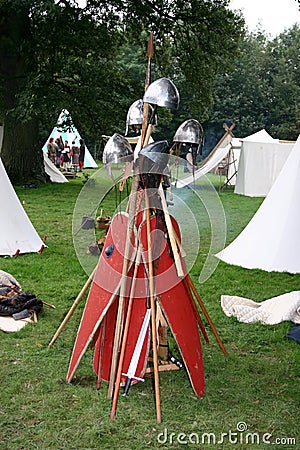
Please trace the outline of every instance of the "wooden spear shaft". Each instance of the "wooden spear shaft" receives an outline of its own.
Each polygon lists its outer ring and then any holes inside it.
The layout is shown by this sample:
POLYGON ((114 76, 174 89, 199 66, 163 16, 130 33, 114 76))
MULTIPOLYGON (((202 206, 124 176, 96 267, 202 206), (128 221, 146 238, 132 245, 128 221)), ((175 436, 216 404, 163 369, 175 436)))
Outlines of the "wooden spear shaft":
POLYGON ((63 321, 57 330, 49 344, 48 347, 51 347, 62 331, 65 327, 67 323, 72 316, 75 310, 85 294, 88 288, 92 281, 96 271, 96 268, 95 268, 79 293, 70 309, 63 321))
MULTIPOLYGON (((127 272, 129 252, 131 241, 132 232, 134 227, 135 210, 136 202, 136 194, 138 189, 139 179, 139 175, 134 172, 131 192, 128 204, 129 214, 129 223, 125 249, 120 292, 116 323, 111 365, 110 377, 108 391, 108 398, 112 398, 115 383, 116 371, 118 356, 123 325, 124 305, 124 301, 126 293, 126 288, 127 272)), ((153 34, 150 33, 147 50, 148 64, 146 73, 145 92, 150 83, 151 63, 151 59, 153 55, 153 34)), ((141 148, 148 144, 147 143, 145 138, 147 134, 148 110, 148 104, 144 102, 142 131, 141 136, 141 148)))
POLYGON ((103 358, 104 348, 105 338, 106 328, 107 316, 105 316, 101 325, 100 325, 102 329, 101 330, 101 336, 99 344, 99 352, 98 356, 99 356, 98 366, 97 375, 97 383, 96 387, 98 391, 99 390, 101 386, 102 372, 102 368, 103 358))
POLYGON ((228 354, 223 343, 220 338, 214 325, 202 301, 188 273, 187 277, 187 281, 192 291, 208 322, 221 349, 224 354, 228 354))
POLYGON ((118 365, 118 369, 114 389, 110 418, 112 421, 115 417, 121 380, 122 375, 122 371, 125 354, 129 329, 132 308, 135 291, 136 282, 137 278, 137 274, 141 259, 141 245, 139 245, 136 258, 132 284, 131 286, 130 295, 128 303, 126 319, 124 327, 124 331, 122 339, 122 343, 118 365))
POLYGON ((159 192, 164 215, 168 233, 170 239, 171 247, 173 254, 175 264, 177 271, 178 276, 180 277, 184 277, 184 273, 182 267, 181 261, 176 242, 174 229, 171 220, 168 209, 163 190, 161 183, 159 187, 159 192))
POLYGON ((148 245, 148 259, 149 281, 149 294, 150 298, 151 318, 152 349, 153 353, 154 384, 155 391, 156 413, 157 423, 161 423, 160 391, 159 380, 158 356, 157 343, 156 315, 154 295, 154 284, 153 271, 152 248, 151 236, 150 219, 150 212, 149 199, 148 194, 146 189, 145 191, 145 196, 146 218, 147 237, 148 245))
MULTIPOLYGON (((183 280, 187 290, 192 290, 192 291, 208 322, 213 332, 220 347, 224 354, 227 354, 225 347, 221 340, 213 323, 199 295, 188 273, 183 280)), ((160 196, 162 201, 162 205, 165 217, 169 219, 168 222, 166 220, 167 229, 169 234, 172 250, 175 259, 175 255, 178 255, 176 236, 172 223, 170 219, 167 207, 164 196, 162 187, 160 185, 160 196), (173 248, 176 249, 176 253, 174 254, 173 248), (171 236, 174 238, 171 240, 171 236)), ((208 343, 207 335, 203 326, 199 324, 202 323, 201 318, 200 319, 200 323, 198 319, 200 316, 196 315, 198 322, 204 337, 207 343, 208 343)), ((191 295, 192 302, 193 299, 191 295)), ((182 265, 181 268, 182 271, 182 265)))
MULTIPOLYGON (((152 249, 151 235, 150 218, 150 210, 147 189, 145 188, 146 223, 148 247, 148 253, 149 263, 148 267, 149 273, 149 290, 151 314, 151 323, 152 345, 153 356, 154 374, 155 400, 156 404, 156 413, 157 423, 161 423, 160 391, 159 382, 158 356, 157 345, 156 312, 154 297, 154 283, 153 272, 152 249)), ((145 92, 150 83, 150 79, 151 69, 150 65, 153 54, 153 34, 150 33, 147 52, 148 56, 148 66, 145 87, 145 92)), ((144 102, 142 137, 142 147, 148 144, 145 141, 144 136, 150 137, 147 128, 149 104, 144 102)))
POLYGON ((198 324, 203 336, 206 343, 209 344, 209 339, 207 334, 202 320, 198 310, 197 306, 194 301, 194 299, 191 293, 189 285, 187 280, 186 277, 183 280, 184 285, 192 307, 195 315, 196 320, 198 324))
POLYGON ((137 174, 133 174, 132 187, 129 199, 128 226, 125 246, 121 280, 119 299, 115 329, 113 348, 112 352, 110 376, 108 391, 108 398, 112 398, 115 381, 117 364, 121 338, 123 328, 124 310, 127 282, 127 277, 129 261, 130 248, 132 244, 132 235, 135 224, 134 225, 135 214, 136 196, 139 182, 137 174))
POLYGON ((196 319, 206 342, 208 345, 209 340, 203 323, 196 305, 195 304, 187 281, 182 267, 180 256, 180 252, 178 249, 176 236, 174 228, 172 224, 168 209, 163 190, 161 183, 159 187, 159 192, 164 215, 170 242, 175 264, 177 271, 177 275, 182 278, 189 298, 195 314, 196 319))
MULTIPOLYGON (((147 50, 148 61, 146 74, 145 87, 145 91, 146 91, 150 83, 151 73, 151 59, 153 56, 154 49, 153 38, 153 33, 150 33, 147 50)), ((148 124, 148 120, 149 104, 145 102, 143 106, 143 119, 141 135, 141 147, 142 149, 145 145, 145 140, 147 129, 148 124)))

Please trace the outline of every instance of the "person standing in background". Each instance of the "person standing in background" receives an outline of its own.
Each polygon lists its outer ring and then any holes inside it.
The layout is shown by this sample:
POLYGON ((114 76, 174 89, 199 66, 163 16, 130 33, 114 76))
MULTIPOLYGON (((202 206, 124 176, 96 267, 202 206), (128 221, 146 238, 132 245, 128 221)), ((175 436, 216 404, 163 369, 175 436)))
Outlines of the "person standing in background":
POLYGON ((62 152, 62 160, 61 158, 62 166, 63 170, 68 171, 70 167, 70 158, 69 154, 70 152, 70 148, 68 142, 69 141, 65 141, 64 148, 62 152))
POLYGON ((55 141, 56 147, 56 166, 59 168, 61 164, 61 156, 63 148, 63 146, 59 138, 58 137, 55 141))
POLYGON ((85 143, 83 139, 80 139, 79 141, 80 145, 79 150, 79 170, 81 173, 84 166, 85 150, 85 143))
POLYGON ((71 152, 70 152, 72 168, 77 172, 79 164, 79 157, 80 151, 78 147, 75 143, 75 141, 72 141, 71 152))
POLYGON ((56 151, 55 148, 54 143, 54 139, 55 138, 51 137, 48 142, 47 147, 47 155, 50 160, 55 164, 56 151))

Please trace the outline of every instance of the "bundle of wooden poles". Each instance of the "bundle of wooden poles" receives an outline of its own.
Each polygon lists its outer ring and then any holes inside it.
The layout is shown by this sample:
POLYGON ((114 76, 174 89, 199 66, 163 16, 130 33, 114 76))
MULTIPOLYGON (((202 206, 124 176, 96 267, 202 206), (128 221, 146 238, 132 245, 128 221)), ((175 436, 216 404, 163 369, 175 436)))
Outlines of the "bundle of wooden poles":
MULTIPOLYGON (((128 371, 125 386, 125 394, 128 390, 133 377, 139 380, 135 375, 135 370, 132 366, 136 367, 141 349, 148 329, 150 328, 151 348, 147 351, 152 355, 156 413, 157 423, 161 422, 160 388, 159 381, 158 331, 157 316, 162 310, 158 307, 155 280, 156 274, 153 262, 156 258, 152 254, 153 248, 151 220, 154 215, 157 219, 156 207, 150 204, 148 186, 141 174, 140 168, 137 164, 133 166, 132 185, 127 207, 128 221, 124 251, 120 287, 116 293, 117 305, 110 365, 110 371, 108 391, 108 397, 112 399, 112 404, 110 418, 114 419, 116 412, 120 388, 124 380, 123 364, 127 343, 134 297, 135 297, 135 285, 140 264, 144 264, 144 269, 147 276, 147 312, 136 345, 137 354, 133 356, 128 371), (141 242, 141 237, 135 237, 135 243, 134 256, 132 256, 132 246, 134 230, 138 228, 142 220, 146 225, 146 244, 141 242), (143 260, 143 253, 147 248, 147 261, 143 260), (129 270, 131 270, 130 283, 129 287, 128 276, 129 270)), ((184 265, 181 253, 181 244, 168 209, 161 181, 158 174, 159 181, 155 187, 156 197, 159 203, 159 215, 163 218, 165 233, 179 281, 182 285, 188 298, 189 307, 192 307, 193 314, 206 342, 209 341, 199 311, 200 307, 216 338, 223 352, 226 353, 224 346, 184 265)), ((52 339, 48 346, 52 346, 86 292, 94 277, 96 269, 95 269, 80 292, 69 312, 52 339)), ((144 101, 143 114, 143 121, 141 133, 141 153, 147 148, 152 130, 152 125, 148 121, 149 104, 144 101)), ((151 33, 147 49, 148 65, 145 86, 145 92, 150 85, 150 64, 153 52, 153 36, 151 33)), ((100 352, 105 344, 101 339, 99 332, 93 331, 94 334, 89 341, 99 339, 100 352)), ((98 387, 100 386, 101 376, 101 366, 99 362, 98 379, 98 387)), ((123 179, 120 184, 120 188, 122 188, 123 179)))

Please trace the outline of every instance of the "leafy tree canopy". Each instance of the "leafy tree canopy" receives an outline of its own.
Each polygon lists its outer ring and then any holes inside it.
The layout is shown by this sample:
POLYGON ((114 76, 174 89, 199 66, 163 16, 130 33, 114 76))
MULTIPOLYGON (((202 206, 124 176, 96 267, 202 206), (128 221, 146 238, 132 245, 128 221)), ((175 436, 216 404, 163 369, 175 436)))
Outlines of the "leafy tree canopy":
POLYGON ((299 109, 300 87, 300 66, 299 62, 300 32, 300 27, 296 25, 271 41, 261 32, 251 34, 246 36, 241 45, 239 54, 233 58, 234 68, 216 77, 214 103, 210 117, 208 127, 213 127, 217 130, 223 122, 234 123, 236 136, 243 137, 264 128, 276 138, 292 140, 296 140, 300 132, 300 113, 299 109))
MULTIPOLYGON (((62 108, 69 109, 74 120, 87 135, 98 136, 116 131, 123 131, 126 112, 132 102, 143 95, 144 80, 139 79, 146 67, 146 47, 149 31, 153 31, 155 38, 155 51, 152 65, 154 78, 161 76, 170 77, 180 90, 182 101, 177 116, 177 123, 189 116, 195 116, 201 121, 206 115, 212 99, 214 77, 237 50, 242 35, 243 19, 228 9, 229 0, 179 0, 139 1, 127 0, 88 0, 86 8, 79 8, 76 0, 0 0, 1 39, 0 43, 1 77, 1 116, 5 126, 2 157, 12 178, 34 176, 41 172, 42 160, 40 153, 41 144, 37 138, 38 125, 44 136, 52 126, 62 108)), ((165 113, 166 122, 173 117, 165 113)))

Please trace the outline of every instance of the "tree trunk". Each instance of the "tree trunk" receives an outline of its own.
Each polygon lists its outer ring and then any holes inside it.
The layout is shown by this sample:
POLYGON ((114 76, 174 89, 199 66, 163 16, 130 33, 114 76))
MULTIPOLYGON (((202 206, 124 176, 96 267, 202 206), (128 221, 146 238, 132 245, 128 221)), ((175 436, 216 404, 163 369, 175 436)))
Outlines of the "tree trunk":
POLYGON ((4 129, 1 157, 9 177, 12 183, 21 183, 33 180, 46 181, 46 176, 44 168, 42 151, 39 146, 38 133, 38 118, 32 114, 30 119, 24 119, 26 112, 21 116, 18 110, 18 97, 26 83, 29 75, 34 68, 34 56, 30 52, 32 36, 30 31, 29 12, 28 2, 23 2, 14 1, 5 6, 1 4, 0 11, 1 40, 0 45, 0 62, 2 82, 2 113, 4 129))
POLYGON ((7 114, 4 121, 4 131, 2 148, 1 153, 1 158, 4 164, 9 177, 13 184, 18 184, 34 180, 46 181, 46 178, 44 170, 43 157, 41 148, 37 148, 38 136, 37 120, 33 120, 22 123, 11 114, 7 114))

